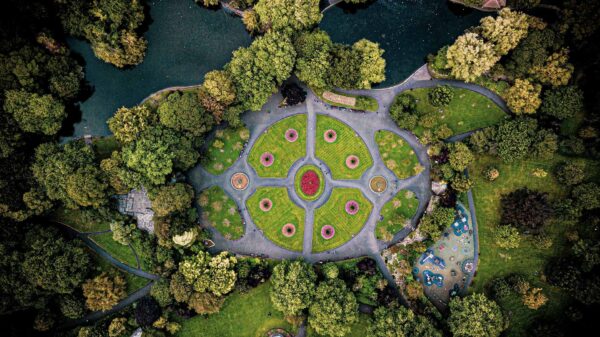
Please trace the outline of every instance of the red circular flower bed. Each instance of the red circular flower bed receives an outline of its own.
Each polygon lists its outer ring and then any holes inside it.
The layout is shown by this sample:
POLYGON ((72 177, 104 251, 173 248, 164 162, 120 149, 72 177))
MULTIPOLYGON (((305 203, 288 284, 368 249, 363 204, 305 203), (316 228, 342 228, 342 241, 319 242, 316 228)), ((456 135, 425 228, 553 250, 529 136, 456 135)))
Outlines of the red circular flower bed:
POLYGON ((318 191, 320 186, 320 180, 318 174, 313 170, 308 170, 302 175, 301 180, 301 191, 306 195, 311 196, 315 195, 318 191))

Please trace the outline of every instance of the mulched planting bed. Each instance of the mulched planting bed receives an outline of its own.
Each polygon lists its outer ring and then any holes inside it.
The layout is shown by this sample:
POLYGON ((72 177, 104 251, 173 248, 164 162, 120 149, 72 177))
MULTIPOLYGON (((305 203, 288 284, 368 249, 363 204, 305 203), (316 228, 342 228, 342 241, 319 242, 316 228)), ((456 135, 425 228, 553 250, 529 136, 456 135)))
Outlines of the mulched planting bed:
POLYGON ((322 194, 324 190, 325 186, 325 182, 323 174, 316 166, 312 165, 307 165, 300 168, 296 174, 295 179, 295 190, 299 197, 305 200, 311 201, 319 198, 322 194))

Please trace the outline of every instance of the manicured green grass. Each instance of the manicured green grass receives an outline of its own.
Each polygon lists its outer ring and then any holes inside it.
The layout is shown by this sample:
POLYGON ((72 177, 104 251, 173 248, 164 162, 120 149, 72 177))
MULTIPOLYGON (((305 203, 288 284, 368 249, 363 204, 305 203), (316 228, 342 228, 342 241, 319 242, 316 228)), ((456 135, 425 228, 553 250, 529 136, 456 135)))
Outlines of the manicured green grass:
POLYGON ((506 276, 512 273, 524 274, 530 279, 532 286, 541 287, 549 299, 547 304, 540 309, 535 311, 525 308, 520 301, 511 300, 501 303, 504 309, 513 313, 511 320, 511 327, 507 336, 520 336, 524 334, 524 330, 535 316, 540 317, 551 314, 555 317, 560 314, 566 304, 566 296, 553 287, 544 282, 540 277, 547 262, 551 257, 559 255, 565 248, 564 226, 555 223, 547 225, 546 232, 552 239, 553 245, 545 250, 529 238, 524 237, 518 248, 507 250, 502 249, 497 246, 494 239, 494 230, 500 221, 501 211, 501 196, 519 188, 524 187, 549 193, 552 201, 558 200, 564 196, 565 192, 551 174, 553 168, 556 163, 565 159, 558 156, 549 161, 525 160, 517 163, 505 164, 498 159, 486 156, 476 158, 475 162, 469 169, 470 175, 474 182, 473 193, 477 216, 479 240, 480 257, 477 273, 472 289, 477 292, 484 291, 486 284, 496 278, 506 276), (482 172, 490 165, 495 166, 500 171, 500 176, 495 182, 488 182, 482 172), (546 178, 538 178, 532 175, 533 170, 541 168, 549 173, 546 178))
MULTIPOLYGON (((420 88, 407 91, 417 99, 417 110, 422 114, 434 114, 436 117, 436 122, 430 129, 435 129, 445 123, 452 130, 454 135, 489 126, 494 125, 500 122, 507 116, 502 109, 493 102, 484 96, 466 89, 458 88, 451 88, 454 92, 454 97, 450 104, 446 107, 436 107, 430 104, 428 94, 434 88, 420 88)), ((414 133, 421 136, 425 128, 418 126, 414 133)))
POLYGON ((334 118, 322 115, 317 115, 317 120, 316 141, 315 148, 316 156, 322 160, 330 168, 333 179, 343 179, 354 180, 359 179, 368 168, 372 166, 373 162, 371 155, 366 145, 362 139, 354 130, 344 123, 334 118), (346 166, 346 158, 351 155, 356 155, 359 159, 359 163, 358 167, 351 169, 346 166), (328 143, 325 139, 325 132, 331 129, 337 133, 337 139, 332 143, 328 143))
POLYGON ((92 235, 88 237, 101 248, 107 252, 116 259, 123 263, 132 267, 137 268, 137 261, 135 257, 135 254, 130 246, 123 245, 115 241, 112 236, 112 232, 107 233, 92 235))
POLYGON ((289 170, 294 163, 306 155, 306 136, 307 116, 304 114, 298 114, 284 119, 274 124, 265 131, 255 142, 249 156, 248 161, 260 177, 283 178, 287 177, 289 170), (270 152, 275 157, 272 165, 268 167, 263 166, 260 161, 260 156, 266 152, 270 152), (285 138, 285 134, 288 129, 295 129, 299 135, 295 142, 290 142, 285 138))
POLYGON ((102 258, 94 252, 90 250, 90 255, 94 264, 94 268, 98 274, 102 272, 106 272, 111 274, 118 273, 122 275, 126 279, 127 294, 130 294, 143 287, 151 281, 148 279, 134 275, 118 268, 114 266, 102 258))
POLYGON ((356 98, 356 102, 355 106, 346 105, 328 100, 323 97, 324 90, 320 89, 311 88, 312 91, 324 102, 332 106, 347 108, 357 110, 367 111, 374 112, 378 111, 379 107, 378 101, 374 97, 356 95, 339 93, 333 90, 329 90, 336 94, 356 98))
POLYGON ((61 207, 54 212, 49 216, 52 220, 63 224, 68 226, 80 232, 96 232, 101 231, 110 230, 110 226, 109 223, 101 221, 96 221, 86 216, 84 212, 80 210, 73 210, 61 207))
POLYGON ((365 198, 360 190, 351 188, 335 188, 326 203, 315 211, 313 238, 313 253, 321 252, 338 247, 350 240, 360 231, 368 219, 372 209, 372 204, 365 198), (357 214, 353 215, 348 214, 345 209, 345 204, 352 199, 359 204, 359 210, 357 214), (334 237, 328 240, 324 239, 321 234, 321 228, 326 225, 330 225, 334 227, 335 233, 334 237))
POLYGON ((299 196, 305 200, 311 201, 318 199, 323 192, 325 188, 325 182, 323 174, 320 169, 313 165, 307 165, 302 167, 297 171, 294 184, 296 192, 299 196), (319 179, 319 187, 317 191, 314 195, 307 195, 302 191, 301 186, 301 179, 304 173, 310 171, 310 170, 314 171, 318 175, 319 179))
POLYGON ((218 230, 226 239, 235 240, 241 238, 244 233, 244 226, 236 204, 220 187, 214 186, 202 192, 198 199, 198 202, 202 209, 201 219, 204 226, 211 226, 218 230))
POLYGON ((481 76, 474 81, 474 83, 484 87, 502 97, 506 91, 510 86, 510 84, 506 81, 500 80, 496 81, 492 79, 487 76, 481 76))
POLYGON ((560 134, 566 136, 576 135, 579 129, 584 121, 585 115, 584 111, 578 111, 576 115, 563 121, 562 122, 560 128, 560 134))
POLYGON ((411 146, 400 136, 392 132, 384 130, 380 130, 376 132, 375 139, 378 145, 381 157, 387 168, 391 170, 400 179, 405 179, 418 174, 424 170, 423 166, 421 166, 417 156, 411 146))
MULTIPOLYGON (((343 337, 361 337, 370 336, 367 334, 367 330, 370 323, 370 316, 366 314, 359 314, 359 320, 351 326, 351 331, 343 337)), ((309 326, 307 329, 307 337, 324 337, 319 335, 309 326)))
POLYGON ((255 193, 247 200, 247 208, 256 226, 260 228, 268 239, 282 247, 294 251, 302 251, 305 217, 305 211, 292 202, 288 195, 287 189, 283 187, 263 187, 257 189, 255 193), (293 224, 297 230, 293 236, 289 237, 284 236, 282 232, 283 226, 289 223, 293 224), (260 207, 260 202, 266 198, 270 199, 272 203, 272 208, 268 211, 263 211, 260 207))
POLYGON ((238 158, 245 142, 249 139, 249 130, 244 127, 238 128, 228 128, 215 131, 215 137, 207 149, 202 160, 202 165, 210 174, 217 175, 222 173, 234 164, 238 158))
POLYGON ((387 202, 381 210, 380 214, 383 218, 383 220, 377 223, 376 232, 376 237, 381 240, 390 241, 393 237, 394 234, 398 232, 407 225, 416 213, 419 204, 418 200, 413 192, 408 190, 400 190, 393 199, 387 202))
POLYGON ((181 321, 182 329, 177 333, 176 337, 261 337, 266 336, 266 332, 275 328, 281 328, 295 334, 295 329, 283 319, 283 315, 272 306, 269 293, 271 288, 270 281, 259 286, 244 294, 236 292, 228 296, 224 304, 219 313, 206 316, 199 315, 189 319, 181 321))

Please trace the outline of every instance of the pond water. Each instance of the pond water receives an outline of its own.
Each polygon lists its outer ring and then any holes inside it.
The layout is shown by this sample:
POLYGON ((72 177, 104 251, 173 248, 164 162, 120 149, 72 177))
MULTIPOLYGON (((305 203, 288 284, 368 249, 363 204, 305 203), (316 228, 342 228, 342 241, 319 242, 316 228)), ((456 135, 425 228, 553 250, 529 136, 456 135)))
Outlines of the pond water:
POLYGON ((424 64, 427 55, 452 42, 468 28, 477 24, 479 20, 487 14, 453 4, 446 0, 378 0, 370 4, 357 9, 349 10, 349 6, 338 6, 328 9, 319 27, 329 33, 334 42, 351 44, 362 38, 366 38, 379 43, 385 51, 384 56, 387 62, 386 71, 386 81, 377 87, 385 87, 393 85, 402 81, 418 68, 424 64))
POLYGON ((74 124, 74 130, 67 131, 69 136, 79 137, 88 134, 101 136, 110 134, 106 122, 119 107, 136 105, 147 96, 158 90, 172 86, 198 84, 202 82, 204 74, 211 70, 220 68, 230 60, 232 51, 241 46, 249 46, 251 39, 240 20, 220 10, 209 10, 196 5, 193 0, 162 0, 148 1, 152 22, 144 35, 148 41, 148 48, 143 63, 130 69, 121 70, 96 58, 86 41, 72 39, 68 41, 72 50, 82 55, 85 61, 86 79, 93 88, 93 94, 79 106, 82 112, 81 121, 74 124))
MULTIPOLYGON (((148 41, 148 48, 143 63, 130 69, 122 70, 99 60, 94 56, 88 43, 82 40, 70 39, 69 44, 75 52, 81 54, 85 61, 86 79, 93 88, 91 96, 80 105, 82 113, 81 120, 75 121, 73 129, 64 131, 66 136, 80 137, 86 134, 102 136, 110 134, 106 122, 120 106, 134 106, 153 92, 170 86, 198 84, 202 82, 204 74, 211 70, 220 68, 230 60, 232 51, 241 46, 249 45, 251 40, 240 19, 232 16, 221 10, 208 10, 197 5, 191 0, 149 0, 151 22, 145 36, 148 41)), ((485 14, 449 5, 447 0, 378 0, 372 4, 349 11, 344 7, 333 7, 327 11, 320 27, 327 31, 335 42, 352 43, 362 38, 367 38, 377 42, 387 51, 384 55, 387 61, 386 81, 378 86, 388 86, 400 82, 422 65, 427 54, 434 52, 444 45, 450 43, 467 28, 477 23, 485 14)))

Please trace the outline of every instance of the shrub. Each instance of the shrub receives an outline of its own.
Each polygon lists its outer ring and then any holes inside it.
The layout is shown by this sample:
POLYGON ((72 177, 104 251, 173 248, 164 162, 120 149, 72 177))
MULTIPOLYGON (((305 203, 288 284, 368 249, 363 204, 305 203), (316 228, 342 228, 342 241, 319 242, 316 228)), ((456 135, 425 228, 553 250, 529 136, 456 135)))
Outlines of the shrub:
POLYGON ((432 105, 437 107, 448 106, 451 102, 454 97, 454 92, 452 88, 446 85, 442 86, 438 86, 431 90, 428 95, 429 101, 432 105))
POLYGON ((339 270, 335 263, 325 263, 322 268, 322 272, 325 277, 329 279, 333 279, 337 278, 339 274, 339 270))
POLYGON ((494 232, 495 243, 501 248, 508 249, 518 248, 521 239, 520 235, 518 231, 515 227, 509 226, 498 226, 494 232))
POLYGON ((399 94, 401 95, 396 96, 392 105, 390 108, 390 116, 396 123, 399 127, 404 129, 411 130, 415 128, 417 123, 416 108, 416 101, 415 97, 410 94, 406 93, 399 94))
POLYGON ((82 286, 83 290, 83 294, 86 299, 86 304, 87 308, 93 311, 106 310, 110 309, 126 296, 125 287, 126 283, 123 277, 119 275, 112 277, 105 272, 94 278, 86 281, 82 286))
POLYGON ((500 174, 497 168, 491 166, 487 168, 484 173, 485 176, 488 181, 494 181, 498 178, 500 174))
POLYGON ((570 161, 568 162, 563 162, 559 164, 556 170, 556 177, 558 181, 564 184, 569 185, 576 185, 582 182, 585 178, 585 163, 578 161, 570 161))
POLYGON ((135 310, 135 317, 136 321, 139 325, 143 327, 147 327, 151 326, 154 322, 160 318, 162 311, 157 301, 150 297, 146 296, 139 300, 136 305, 135 310))
POLYGON ((501 225, 511 225, 526 231, 530 231, 534 233, 539 232, 553 214, 553 211, 548 202, 548 197, 547 193, 542 193, 537 191, 533 191, 526 188, 520 188, 501 198, 502 210, 501 225))

